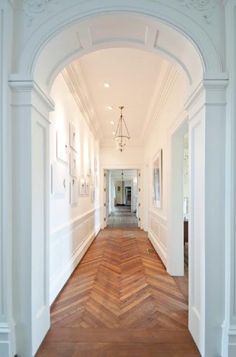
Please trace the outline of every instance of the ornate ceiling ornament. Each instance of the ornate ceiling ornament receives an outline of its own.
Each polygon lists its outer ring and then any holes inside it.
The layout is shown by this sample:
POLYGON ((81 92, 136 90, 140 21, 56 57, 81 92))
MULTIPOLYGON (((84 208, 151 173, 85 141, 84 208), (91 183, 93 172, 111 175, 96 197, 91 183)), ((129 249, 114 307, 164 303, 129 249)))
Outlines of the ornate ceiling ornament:
POLYGON ((200 11, 207 11, 213 7, 214 5, 215 7, 215 1, 209 0, 184 0, 186 6, 192 7, 200 11))
POLYGON ((57 3, 58 3, 58 0, 24 0, 23 6, 23 10, 28 18, 28 26, 30 26, 31 25, 33 20, 36 16, 49 10, 50 10, 51 7, 57 3))
POLYGON ((218 0, 177 0, 182 3, 182 5, 190 9, 193 9, 199 12, 202 17, 205 21, 206 23, 210 23, 211 22, 211 18, 218 2, 218 0))

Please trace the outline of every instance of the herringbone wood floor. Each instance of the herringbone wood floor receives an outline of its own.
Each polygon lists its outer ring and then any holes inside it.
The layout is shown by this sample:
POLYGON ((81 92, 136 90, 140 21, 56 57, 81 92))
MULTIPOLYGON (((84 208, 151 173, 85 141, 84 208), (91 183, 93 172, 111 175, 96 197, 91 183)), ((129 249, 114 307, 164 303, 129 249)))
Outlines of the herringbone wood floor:
POLYGON ((174 279, 167 274, 159 258, 153 249, 145 233, 137 229, 106 229, 100 233, 75 271, 67 284, 53 305, 51 313, 52 326, 36 356, 91 357, 111 357, 138 356, 185 357, 200 356, 187 328, 187 307, 186 278, 174 279))

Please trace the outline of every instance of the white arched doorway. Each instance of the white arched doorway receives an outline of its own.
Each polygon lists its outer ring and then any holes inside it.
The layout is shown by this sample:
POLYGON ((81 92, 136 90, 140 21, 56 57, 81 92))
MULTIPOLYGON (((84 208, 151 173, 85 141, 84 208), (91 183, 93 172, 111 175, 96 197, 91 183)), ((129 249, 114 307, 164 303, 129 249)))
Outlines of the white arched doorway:
POLYGON ((131 6, 119 5, 119 1, 113 1, 114 4, 100 6, 96 11, 90 2, 81 6, 68 7, 62 17, 58 16, 45 24, 43 29, 34 32, 27 43, 18 64, 18 72, 11 76, 10 83, 13 94, 14 141, 17 148, 15 155, 14 168, 18 175, 14 182, 14 199, 16 203, 14 209, 14 273, 18 282, 15 288, 16 352, 26 356, 34 354, 48 329, 50 324, 48 293, 48 147, 49 113, 53 108, 53 103, 49 96, 50 88, 57 73, 74 58, 101 48, 121 46, 126 47, 130 46, 160 53, 179 63, 189 80, 189 99, 185 108, 188 115, 191 153, 191 238, 194 243, 191 250, 190 277, 191 282, 189 314, 189 324, 190 330, 202 354, 208 356, 220 354, 221 346, 224 303, 224 259, 222 259, 224 227, 223 213, 224 207, 224 175, 221 175, 224 161, 225 103, 225 89, 226 83, 220 59, 210 41, 204 34, 202 29, 185 16, 160 4, 152 5, 144 1, 131 6), (112 25, 123 22, 119 32, 112 25), (211 304, 214 297, 215 304, 211 304))

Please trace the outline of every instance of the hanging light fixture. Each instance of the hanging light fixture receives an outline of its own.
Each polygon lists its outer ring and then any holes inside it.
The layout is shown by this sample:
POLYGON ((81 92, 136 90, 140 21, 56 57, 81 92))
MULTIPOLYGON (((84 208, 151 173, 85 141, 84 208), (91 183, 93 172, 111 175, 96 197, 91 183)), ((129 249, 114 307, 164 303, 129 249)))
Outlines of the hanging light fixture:
POLYGON ((120 115, 120 116, 116 130, 114 137, 115 141, 116 141, 117 149, 122 152, 127 143, 127 142, 130 138, 129 132, 125 121, 122 112, 124 108, 124 106, 120 106, 119 108, 121 112, 120 115))

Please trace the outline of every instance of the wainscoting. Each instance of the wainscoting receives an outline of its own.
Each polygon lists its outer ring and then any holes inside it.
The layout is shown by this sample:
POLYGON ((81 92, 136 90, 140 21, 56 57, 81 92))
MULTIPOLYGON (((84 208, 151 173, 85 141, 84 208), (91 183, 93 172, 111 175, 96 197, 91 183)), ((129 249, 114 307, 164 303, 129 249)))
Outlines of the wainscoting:
POLYGON ((149 223, 148 236, 152 244, 162 261, 165 266, 167 265, 167 220, 161 216, 156 212, 152 210, 149 210, 150 217, 149 219, 149 223))
POLYGON ((90 211, 70 222, 50 235, 50 304, 52 304, 58 294, 84 255, 96 236, 100 230, 100 208, 98 208, 90 211))

